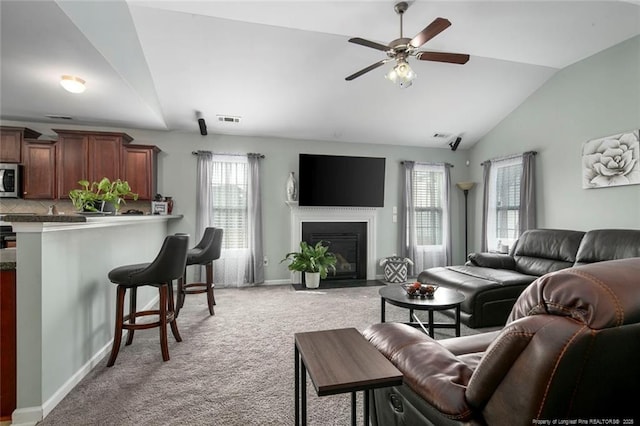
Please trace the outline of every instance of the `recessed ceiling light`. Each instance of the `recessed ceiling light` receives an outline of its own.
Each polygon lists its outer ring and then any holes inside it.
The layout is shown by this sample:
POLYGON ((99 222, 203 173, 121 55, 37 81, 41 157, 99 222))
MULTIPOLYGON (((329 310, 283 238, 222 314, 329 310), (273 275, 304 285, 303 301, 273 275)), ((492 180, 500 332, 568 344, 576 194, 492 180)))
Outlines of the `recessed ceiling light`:
POLYGON ((85 85, 85 80, 75 76, 67 75, 63 75, 60 82, 61 86, 66 90, 72 93, 80 93, 84 92, 86 88, 85 85))

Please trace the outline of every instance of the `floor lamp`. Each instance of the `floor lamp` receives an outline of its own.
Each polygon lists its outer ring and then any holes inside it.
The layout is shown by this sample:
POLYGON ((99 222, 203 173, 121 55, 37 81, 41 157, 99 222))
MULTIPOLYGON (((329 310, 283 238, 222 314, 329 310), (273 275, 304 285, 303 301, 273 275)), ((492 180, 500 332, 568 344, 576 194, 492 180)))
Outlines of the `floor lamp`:
POLYGON ((462 190, 464 194, 465 206, 465 260, 468 253, 468 233, 467 204, 468 192, 475 186, 475 182, 459 182, 455 185, 462 190))

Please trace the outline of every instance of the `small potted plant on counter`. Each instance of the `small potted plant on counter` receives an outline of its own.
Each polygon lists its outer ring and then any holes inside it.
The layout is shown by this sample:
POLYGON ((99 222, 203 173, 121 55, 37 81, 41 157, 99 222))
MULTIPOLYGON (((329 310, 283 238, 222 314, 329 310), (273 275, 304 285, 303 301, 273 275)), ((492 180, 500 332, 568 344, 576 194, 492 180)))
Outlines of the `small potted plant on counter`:
POLYGON ((314 246, 308 244, 303 241, 300 244, 300 251, 287 253, 285 257, 281 262, 290 261, 288 268, 290 271, 304 272, 305 276, 305 283, 307 288, 318 288, 320 279, 326 278, 329 271, 335 272, 335 265, 337 260, 334 254, 328 251, 328 247, 323 245, 321 240, 314 246))
POLYGON ((90 182, 86 180, 82 180, 77 183, 83 188, 71 190, 68 195, 77 211, 94 212, 118 212, 121 205, 126 203, 124 197, 130 197, 137 201, 138 194, 132 192, 128 182, 119 179, 112 181, 105 177, 98 182, 90 182))

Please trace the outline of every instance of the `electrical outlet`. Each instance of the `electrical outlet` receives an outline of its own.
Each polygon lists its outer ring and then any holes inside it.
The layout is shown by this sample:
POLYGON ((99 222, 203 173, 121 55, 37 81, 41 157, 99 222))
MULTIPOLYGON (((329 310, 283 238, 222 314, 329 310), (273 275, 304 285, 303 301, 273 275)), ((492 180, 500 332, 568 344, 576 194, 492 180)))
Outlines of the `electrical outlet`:
POLYGON ((269 262, 268 257, 266 256, 264 256, 263 260, 263 264, 264 266, 268 266, 269 262))

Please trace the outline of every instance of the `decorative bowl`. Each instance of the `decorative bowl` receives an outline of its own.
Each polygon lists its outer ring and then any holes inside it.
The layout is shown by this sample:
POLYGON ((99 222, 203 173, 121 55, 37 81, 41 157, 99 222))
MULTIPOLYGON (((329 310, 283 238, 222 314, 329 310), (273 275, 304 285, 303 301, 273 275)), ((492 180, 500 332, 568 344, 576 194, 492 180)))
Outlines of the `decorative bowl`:
POLYGON ((430 298, 434 297, 434 294, 438 287, 437 285, 429 284, 424 284, 417 282, 414 283, 404 284, 402 286, 406 293, 408 297, 417 298, 417 297, 426 298, 430 298))

